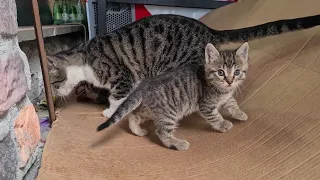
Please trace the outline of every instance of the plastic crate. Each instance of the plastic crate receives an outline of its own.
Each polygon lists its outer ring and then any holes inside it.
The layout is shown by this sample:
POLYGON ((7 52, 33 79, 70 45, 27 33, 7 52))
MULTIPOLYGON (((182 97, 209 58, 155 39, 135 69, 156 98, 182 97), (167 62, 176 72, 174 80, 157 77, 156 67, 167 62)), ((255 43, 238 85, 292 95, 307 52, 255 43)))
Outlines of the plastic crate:
MULTIPOLYGON (((89 32, 89 39, 91 39, 97 35, 99 30, 107 33, 133 22, 144 17, 156 14, 177 14, 185 16, 192 18, 197 19, 212 10, 223 6, 238 1, 236 0, 212 0, 210 4, 210 8, 205 7, 197 8, 189 2, 189 7, 187 6, 175 7, 185 1, 183 0, 172 1, 168 0, 166 2, 162 1, 154 1, 154 2, 146 0, 146 1, 154 5, 134 4, 136 2, 144 2, 142 1, 136 1, 128 0, 127 2, 133 3, 133 4, 125 3, 119 3, 104 1, 99 1, 99 4, 106 7, 105 14, 105 22, 102 26, 106 26, 104 30, 99 24, 99 28, 97 27, 98 21, 98 0, 87 0, 86 6, 87 12, 87 16, 89 32), (170 4, 173 6, 167 6, 163 4, 170 4)), ((209 3, 199 2, 203 6, 209 3)), ((99 11, 99 17, 104 16, 99 11)), ((99 6, 100 9, 103 6, 99 6)))
MULTIPOLYGON (((135 5, 120 3, 106 2, 106 31, 107 33, 126 25, 131 23, 135 20, 134 15, 134 10, 133 6, 135 5)), ((97 0, 88 0, 86 4, 87 14, 89 33, 89 39, 91 39, 97 35, 98 34, 98 30, 97 26, 98 22, 98 7, 97 0)))

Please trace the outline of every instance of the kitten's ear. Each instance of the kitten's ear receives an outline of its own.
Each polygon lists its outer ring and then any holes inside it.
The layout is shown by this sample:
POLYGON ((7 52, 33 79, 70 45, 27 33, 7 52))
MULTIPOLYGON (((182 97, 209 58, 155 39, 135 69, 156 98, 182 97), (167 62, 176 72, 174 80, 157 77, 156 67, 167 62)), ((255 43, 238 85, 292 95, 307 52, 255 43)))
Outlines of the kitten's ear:
POLYGON ((205 57, 206 63, 208 63, 216 61, 220 56, 220 54, 216 48, 210 43, 208 43, 205 49, 205 57))
POLYGON ((245 42, 245 43, 241 45, 239 49, 236 51, 236 55, 239 56, 242 61, 247 62, 248 60, 249 46, 248 42, 245 42))

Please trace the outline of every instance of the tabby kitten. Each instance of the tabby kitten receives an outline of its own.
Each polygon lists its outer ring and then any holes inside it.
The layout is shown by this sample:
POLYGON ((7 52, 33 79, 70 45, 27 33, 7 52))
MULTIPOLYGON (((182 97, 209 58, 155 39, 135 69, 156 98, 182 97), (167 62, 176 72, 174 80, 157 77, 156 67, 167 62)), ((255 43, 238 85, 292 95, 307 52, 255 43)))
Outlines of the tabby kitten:
POLYGON ((110 108, 103 112, 104 116, 110 117, 115 110, 140 81, 147 77, 155 76, 188 63, 204 63, 204 49, 209 42, 218 48, 225 43, 234 42, 244 42, 252 39, 279 34, 290 31, 310 28, 320 24, 320 15, 312 16, 301 18, 277 21, 251 27, 233 30, 226 30, 220 31, 211 29, 204 24, 196 20, 190 18, 177 15, 170 15, 166 14, 147 17, 105 35, 95 37, 87 43, 82 44, 67 51, 61 52, 53 56, 48 56, 49 62, 50 76, 51 82, 58 95, 63 96, 67 96, 78 83, 82 81, 86 81, 97 87, 104 88, 110 90, 110 98, 109 96, 110 108))
POLYGON ((118 121, 122 119, 125 115, 129 114, 129 126, 132 132, 138 136, 143 136, 147 134, 146 130, 141 128, 140 124, 147 120, 152 119, 156 127, 156 133, 159 138, 166 147, 178 150, 186 150, 189 146, 189 142, 174 137, 173 132, 178 125, 178 121, 184 117, 196 111, 210 124, 213 129, 221 132, 225 132, 232 128, 232 123, 224 119, 219 112, 220 107, 226 108, 233 118, 244 121, 247 120, 247 116, 238 106, 236 101, 233 97, 234 90, 245 80, 248 67, 248 52, 249 48, 248 43, 244 43, 237 51, 221 51, 220 54, 212 44, 208 44, 205 49, 205 64, 201 65, 189 64, 183 65, 164 74, 145 79, 140 84, 117 109, 113 115, 104 123, 99 126, 97 130, 100 131, 118 121))

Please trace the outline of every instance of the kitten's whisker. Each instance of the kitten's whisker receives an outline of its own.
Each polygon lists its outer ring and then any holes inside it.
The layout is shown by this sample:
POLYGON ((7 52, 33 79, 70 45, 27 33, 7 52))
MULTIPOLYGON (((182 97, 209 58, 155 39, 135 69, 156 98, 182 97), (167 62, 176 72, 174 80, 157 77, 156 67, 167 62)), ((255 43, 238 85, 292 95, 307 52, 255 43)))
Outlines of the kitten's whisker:
POLYGON ((237 97, 237 96, 239 92, 238 91, 238 87, 235 88, 234 96, 237 97))
POLYGON ((235 93, 234 96, 236 97, 240 94, 238 85, 235 89, 235 93))
POLYGON ((240 93, 242 93, 243 89, 242 90, 239 86, 238 88, 240 93))
POLYGON ((238 86, 239 96, 242 92, 242 89, 239 87, 238 86))
POLYGON ((244 85, 240 84, 242 88, 248 91, 248 90, 244 85))
POLYGON ((239 86, 236 86, 235 97, 241 94, 242 92, 239 86))

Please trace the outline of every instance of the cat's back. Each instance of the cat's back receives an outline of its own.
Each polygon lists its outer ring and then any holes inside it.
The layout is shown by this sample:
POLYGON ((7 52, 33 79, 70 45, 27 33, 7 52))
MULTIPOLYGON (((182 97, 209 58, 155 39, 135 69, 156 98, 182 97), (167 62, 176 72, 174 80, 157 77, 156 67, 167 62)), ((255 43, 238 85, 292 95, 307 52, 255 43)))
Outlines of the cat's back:
POLYGON ((143 53, 156 53, 159 49, 163 50, 162 48, 167 44, 176 44, 178 47, 180 43, 186 46, 190 45, 197 46, 194 40, 198 39, 197 43, 201 43, 200 39, 201 40, 209 40, 206 38, 211 37, 213 30, 208 27, 200 21, 187 17, 178 15, 164 14, 154 15, 141 19, 130 24, 122 27, 114 31, 101 36, 98 36, 97 41, 103 41, 107 42, 111 41, 116 44, 118 43, 122 44, 124 50, 130 46, 136 48, 140 46, 145 49, 135 49, 138 50, 143 51, 147 51, 143 53))
POLYGON ((201 31, 202 34, 205 33, 205 30, 211 30, 210 28, 201 22, 192 18, 187 17, 179 15, 169 14, 161 14, 157 15, 154 15, 147 17, 144 18, 122 27, 113 31, 102 36, 100 37, 111 36, 120 33, 127 33, 135 29, 141 29, 141 28, 145 31, 149 31, 153 33, 152 35, 161 34, 166 33, 170 31, 177 31, 181 32, 190 30, 194 28, 195 28, 195 31, 201 31))
POLYGON ((133 67, 136 72, 137 66, 139 70, 138 75, 141 71, 148 76, 152 76, 180 65, 187 61, 199 62, 199 56, 203 56, 203 49, 205 44, 212 35, 212 30, 205 25, 203 23, 191 18, 178 15, 172 15, 164 14, 162 15, 155 15, 141 19, 107 34, 98 36, 91 40, 86 47, 86 51, 90 54, 89 58, 97 57, 101 57, 107 61, 111 61, 117 64, 133 67))
POLYGON ((159 75, 155 76, 145 79, 138 85, 146 91, 151 91, 155 89, 158 89, 162 87, 166 87, 177 86, 182 85, 182 88, 192 88, 189 86, 198 86, 200 82, 201 83, 202 79, 201 78, 204 71, 203 66, 204 65, 194 64, 186 64, 168 71, 159 75))

